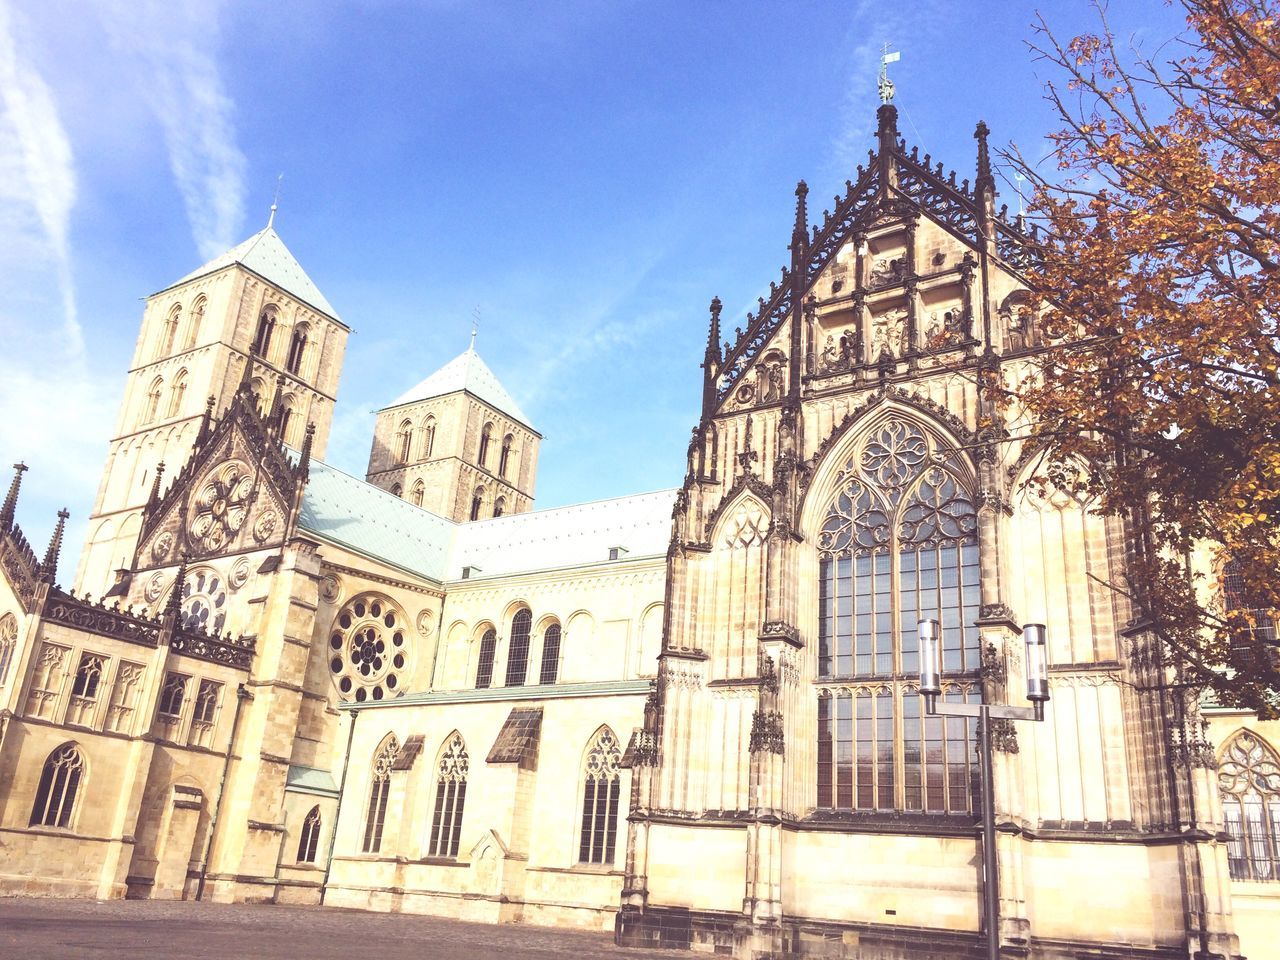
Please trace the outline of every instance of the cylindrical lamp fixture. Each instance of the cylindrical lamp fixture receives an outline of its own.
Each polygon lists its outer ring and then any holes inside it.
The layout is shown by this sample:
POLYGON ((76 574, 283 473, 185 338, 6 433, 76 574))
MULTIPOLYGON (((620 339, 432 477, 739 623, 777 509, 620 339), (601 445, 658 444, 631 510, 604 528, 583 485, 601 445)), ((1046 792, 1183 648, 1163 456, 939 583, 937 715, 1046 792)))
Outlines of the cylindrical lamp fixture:
POLYGON ((1048 680, 1047 653, 1047 630, 1045 624, 1027 624, 1022 627, 1026 653, 1025 661, 1026 669, 1027 698, 1035 705, 1037 716, 1042 715, 1043 704, 1050 699, 1048 680))
POLYGON ((920 676, 919 693, 926 698, 926 707, 929 714, 933 713, 936 698, 941 695, 940 674, 940 662, 941 630, 939 621, 932 619, 920 619, 918 625, 920 668, 920 676))

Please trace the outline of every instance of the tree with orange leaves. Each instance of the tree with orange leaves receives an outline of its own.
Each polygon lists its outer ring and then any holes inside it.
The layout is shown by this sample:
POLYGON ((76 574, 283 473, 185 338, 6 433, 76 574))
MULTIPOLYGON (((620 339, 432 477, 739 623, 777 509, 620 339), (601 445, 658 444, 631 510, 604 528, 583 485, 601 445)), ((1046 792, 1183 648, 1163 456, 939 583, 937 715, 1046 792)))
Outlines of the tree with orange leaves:
POLYGON ((1042 19, 1032 49, 1060 69, 1066 81, 1045 86, 1063 127, 1051 137, 1058 171, 1044 172, 1011 149, 1005 159, 1035 187, 1031 210, 1050 236, 1031 279, 1047 346, 1010 398, 1024 409, 1047 459, 1050 481, 1092 501, 1098 511, 1123 518, 1130 535, 1131 561, 1125 581, 1116 583, 1170 653, 1185 684, 1210 690, 1219 702, 1280 716, 1280 668, 1275 627, 1280 599, 1280 0, 1184 0, 1188 32, 1173 41, 1176 56, 1162 63, 1121 47, 1099 3, 1100 32, 1060 42, 1042 19))

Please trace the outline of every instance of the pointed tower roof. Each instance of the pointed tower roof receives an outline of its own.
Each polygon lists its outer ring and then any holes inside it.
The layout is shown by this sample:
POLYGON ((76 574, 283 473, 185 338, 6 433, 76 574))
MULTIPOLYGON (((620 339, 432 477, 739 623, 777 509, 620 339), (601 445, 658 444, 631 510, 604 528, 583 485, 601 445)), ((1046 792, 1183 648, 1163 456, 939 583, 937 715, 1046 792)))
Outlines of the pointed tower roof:
POLYGON ((164 289, 169 289, 218 271, 233 264, 238 264, 260 276, 264 279, 317 310, 336 320, 340 320, 336 312, 285 245, 272 226, 268 226, 164 289))
POLYGON ((397 398, 384 409, 391 408, 460 391, 466 391, 501 412, 533 429, 532 423, 487 365, 471 347, 397 398))

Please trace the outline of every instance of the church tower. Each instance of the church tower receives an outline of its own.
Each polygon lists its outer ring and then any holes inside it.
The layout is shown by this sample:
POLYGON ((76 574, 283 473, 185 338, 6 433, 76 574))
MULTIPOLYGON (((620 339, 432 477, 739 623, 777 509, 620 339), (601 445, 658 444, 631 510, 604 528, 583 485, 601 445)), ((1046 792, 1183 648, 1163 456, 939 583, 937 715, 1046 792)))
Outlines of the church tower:
POLYGON ((88 540, 77 576, 77 589, 99 596, 109 588, 115 569, 131 565, 144 507, 159 488, 162 471, 176 472, 189 456, 206 412, 217 414, 229 405, 252 357, 251 382, 261 408, 276 411, 285 443, 301 446, 307 422, 315 423, 313 454, 324 455, 348 329, 269 223, 263 230, 148 298, 118 417, 89 524, 88 540))
POLYGON ((366 480, 438 515, 460 522, 525 512, 532 508, 539 443, 542 437, 472 346, 378 412, 366 480))

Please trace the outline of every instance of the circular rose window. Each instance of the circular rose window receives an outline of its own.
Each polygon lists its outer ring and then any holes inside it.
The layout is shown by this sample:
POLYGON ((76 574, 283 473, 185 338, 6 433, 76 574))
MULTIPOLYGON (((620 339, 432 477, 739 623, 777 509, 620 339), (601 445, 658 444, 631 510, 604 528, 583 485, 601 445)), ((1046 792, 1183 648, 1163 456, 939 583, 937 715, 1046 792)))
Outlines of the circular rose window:
POLYGON ((330 670, 343 700, 360 702, 388 699, 402 693, 409 660, 406 629, 408 625, 406 616, 396 604, 384 597, 366 594, 354 598, 341 609, 332 626, 329 641, 330 670))
POLYGON ((248 512, 250 496, 254 487, 253 475, 246 464, 236 459, 221 465, 207 475, 192 507, 188 531, 193 543, 207 551, 215 552, 229 543, 243 524, 248 512))
POLYGON ((220 576, 211 569, 204 568, 187 573, 181 602, 181 620, 184 628, 218 635, 225 626, 227 597, 226 588, 220 576))

